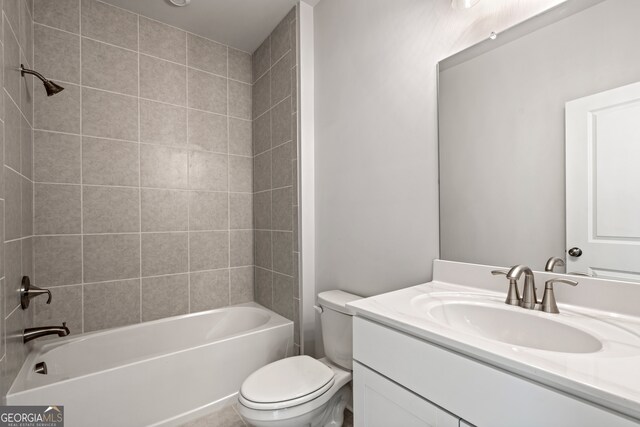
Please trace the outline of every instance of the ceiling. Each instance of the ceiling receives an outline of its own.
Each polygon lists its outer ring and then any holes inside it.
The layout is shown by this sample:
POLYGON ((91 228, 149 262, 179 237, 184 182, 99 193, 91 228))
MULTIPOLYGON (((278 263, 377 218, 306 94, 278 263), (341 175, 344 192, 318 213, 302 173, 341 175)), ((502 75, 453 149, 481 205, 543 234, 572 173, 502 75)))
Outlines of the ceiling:
POLYGON ((244 51, 252 54, 261 43, 295 4, 297 0, 192 0, 190 5, 185 7, 176 7, 171 5, 168 0, 102 0, 106 2, 145 16, 171 25, 244 51))

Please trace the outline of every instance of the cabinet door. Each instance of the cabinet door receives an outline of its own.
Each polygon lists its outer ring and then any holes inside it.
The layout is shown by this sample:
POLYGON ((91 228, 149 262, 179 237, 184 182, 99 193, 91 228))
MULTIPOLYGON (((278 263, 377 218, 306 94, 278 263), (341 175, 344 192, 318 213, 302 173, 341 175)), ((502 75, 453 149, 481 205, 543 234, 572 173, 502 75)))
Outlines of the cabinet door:
POLYGON ((459 427, 459 419, 435 405, 393 382, 385 377, 354 361, 353 375, 354 395, 354 421, 355 427, 387 427, 392 426, 415 427, 459 427))

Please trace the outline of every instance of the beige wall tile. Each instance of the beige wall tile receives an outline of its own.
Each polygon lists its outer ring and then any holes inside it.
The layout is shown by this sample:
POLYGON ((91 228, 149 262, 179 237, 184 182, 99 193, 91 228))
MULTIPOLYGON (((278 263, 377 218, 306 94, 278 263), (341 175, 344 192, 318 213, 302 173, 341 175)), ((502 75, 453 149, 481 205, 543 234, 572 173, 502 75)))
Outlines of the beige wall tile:
POLYGON ((255 119, 267 111, 271 106, 271 76, 270 78, 271 71, 269 71, 254 83, 252 91, 252 102, 253 118, 255 119))
POLYGON ((257 267, 254 270, 254 282, 255 280, 254 289, 255 289, 254 293, 255 301, 267 308, 272 308, 273 304, 273 300, 272 296, 273 290, 273 273, 269 270, 257 267))
MULTIPOLYGON (((88 86, 120 93, 137 96, 138 90, 138 53, 82 37, 82 84, 88 86)), ((50 53, 46 56, 51 57, 50 53)))
POLYGON ((21 181, 22 204, 21 213, 22 222, 21 231, 22 237, 32 236, 33 234, 33 182, 23 177, 21 181))
POLYGON ((254 253, 255 257, 254 261, 256 266, 268 269, 272 269, 272 232, 270 231, 255 230, 254 235, 254 253))
POLYGON ((252 117, 252 106, 251 95, 252 87, 251 85, 231 80, 230 79, 228 84, 229 96, 229 116, 250 120, 252 117))
POLYGON ((53 2, 49 0, 34 0, 34 21, 40 23, 74 33, 79 33, 79 0, 57 0, 53 2))
POLYGON ((79 185, 47 184, 35 184, 35 209, 34 222, 35 234, 41 235, 54 234, 81 234, 81 189, 79 185))
MULTIPOLYGON (((21 77, 19 72, 10 72, 19 69, 20 65, 20 47, 18 41, 6 19, 10 15, 6 15, 3 20, 4 24, 3 32, 4 48, 4 69, 6 70, 4 76, 4 88, 18 105, 20 98, 20 81, 21 77)), ((13 25, 17 32, 18 25, 13 25)), ((20 18, 16 15, 16 21, 20 18)), ((5 7, 5 13, 7 10, 5 7)), ((20 13, 16 11, 16 14, 20 13)))
POLYGON ((254 264, 253 247, 253 230, 245 230, 237 231, 230 231, 230 266, 233 267, 252 266, 254 264))
POLYGON ((188 70, 188 99, 189 107, 220 114, 227 114, 227 79, 190 68, 188 70))
POLYGON ((40 25, 36 24, 34 27, 34 68, 44 75, 49 79, 75 83, 80 83, 80 36, 40 25))
POLYGON ((254 155, 260 154, 270 149, 272 144, 271 141, 271 112, 270 110, 253 121, 253 147, 254 155))
POLYGON ((273 276, 273 310, 284 317, 293 320, 293 304, 294 302, 292 288, 293 287, 292 280, 290 276, 274 273, 273 276))
POLYGON ((188 272, 188 236, 187 232, 181 232, 179 233, 142 233, 142 276, 150 276, 188 272))
POLYGON ((49 130, 76 134, 80 134, 80 122, 81 118, 80 105, 80 87, 65 82, 63 91, 51 97, 47 96, 45 90, 41 89, 34 92, 34 128, 41 130, 49 130))
POLYGON ((225 230, 229 228, 229 205, 228 201, 229 197, 228 193, 224 192, 209 192, 193 191, 189 193, 189 224, 190 230, 225 230))
POLYGON ((187 62, 188 66, 223 76, 227 76, 227 47, 223 45, 207 39, 192 34, 188 34, 187 39, 187 62))
POLYGON ((250 156, 253 154, 252 139, 252 122, 248 120, 242 120, 234 118, 229 118, 229 153, 232 154, 250 156))
POLYGON ((49 287, 54 286, 76 284, 82 283, 82 236, 36 236, 34 239, 34 267, 35 265, 34 282, 40 286, 49 287))
MULTIPOLYGON (((84 135, 134 141, 138 141, 138 103, 135 97, 128 96, 86 88, 82 88, 82 129, 84 135)), ((50 99, 56 99, 59 95, 50 99)))
POLYGON ((272 154, 270 150, 254 157, 254 164, 253 177, 254 181, 253 186, 253 191, 257 192, 267 190, 272 188, 271 171, 272 173, 271 166, 272 168, 271 159, 272 154))
POLYGON ((246 83, 252 83, 251 55, 247 53, 231 48, 229 48, 228 53, 228 78, 236 80, 246 83))
POLYGON ((140 141, 158 144, 180 146, 184 146, 187 142, 187 109, 157 102, 140 99, 140 141))
POLYGON ((103 235, 83 235, 84 283, 115 280, 139 277, 140 269, 140 238, 138 234, 107 234, 103 235))
POLYGON ((292 199, 291 194, 292 190, 291 187, 286 187, 272 191, 272 204, 273 202, 272 213, 273 217, 272 226, 274 230, 287 231, 292 231, 292 199))
POLYGON ((33 166, 33 130, 29 122, 22 117, 21 123, 20 134, 21 167, 21 173, 30 180, 33 180, 32 172, 33 166))
POLYGON ((271 61, 273 65, 286 53, 291 49, 290 36, 290 21, 286 16, 276 27, 271 34, 271 61))
POLYGON ((274 107, 271 112, 272 116, 272 146, 274 147, 278 146, 287 141, 291 141, 291 124, 292 118, 290 97, 285 99, 274 107))
POLYGON ((142 189, 141 194, 142 232, 165 231, 187 231, 188 219, 188 192, 184 191, 170 190, 142 189))
POLYGON ((82 203, 83 221, 83 229, 84 233, 114 233, 135 232, 140 231, 139 198, 139 189, 135 188, 112 187, 98 186, 83 186, 83 199, 82 203))
POLYGON ((20 305, 20 294, 19 290, 21 285, 22 275, 22 257, 21 240, 16 240, 4 244, 5 283, 5 293, 1 296, 5 299, 3 303, 7 313, 9 313, 14 309, 20 305))
POLYGON ((82 138, 82 175, 84 184, 105 185, 137 186, 139 183, 139 166, 138 153, 139 149, 138 144, 130 142, 89 137, 82 138))
POLYGON ((230 229, 253 229, 253 194, 230 193, 229 195, 230 229))
POLYGON ((190 148, 221 153, 228 153, 228 142, 227 117, 225 116, 189 109, 188 118, 189 116, 189 144, 190 148))
POLYGON ((140 151, 140 162, 141 186, 146 187, 183 189, 188 187, 187 177, 188 159, 187 150, 159 146, 155 145, 141 144, 140 151))
POLYGON ((287 54, 280 59, 271 69, 270 73, 271 81, 271 104, 272 106, 278 103, 290 95, 291 89, 291 58, 289 54, 287 54))
POLYGON ((229 231, 208 231, 204 232, 189 232, 189 249, 190 271, 196 271, 226 268, 229 266, 229 231))
POLYGON ((250 266, 251 267, 243 267, 230 269, 230 303, 231 305, 244 303, 254 301, 254 267, 250 266))
POLYGON ((140 16, 139 27, 139 44, 140 52, 178 63, 185 64, 186 60, 186 32, 180 30, 174 27, 140 16))
POLYGON ((252 192, 253 186, 253 158, 249 157, 233 156, 229 156, 229 190, 233 192, 252 192))
MULTIPOLYGON (((35 317, 34 322, 38 325, 60 325, 65 321, 72 336, 78 335, 83 332, 82 325, 82 285, 75 286, 68 286, 51 288, 52 296, 51 304, 46 304, 46 298, 42 297, 32 301, 32 305, 35 317)), ((43 339, 58 339, 54 336, 48 336, 43 339)))
POLYGON ((271 66, 270 37, 267 37, 254 53, 252 57, 252 65, 253 83, 265 74, 271 66))
MULTIPOLYGON (((29 124, 31 127, 33 124, 33 113, 34 91, 34 82, 35 78, 32 76, 24 76, 20 81, 20 108, 29 124)), ((31 64, 34 62, 26 60, 24 53, 21 53, 21 64, 31 64)), ((38 89, 42 88, 38 84, 38 89)))
POLYGON ((5 142, 4 163, 19 173, 21 169, 21 135, 22 117, 19 108, 13 102, 9 96, 5 92, 4 96, 5 106, 5 142))
POLYGON ((12 240, 22 237, 22 208, 21 201, 22 197, 21 186, 21 182, 22 178, 15 172, 9 169, 5 166, 4 170, 5 178, 5 240, 12 240))
POLYGON ((22 269, 23 275, 29 276, 30 278, 34 278, 33 259, 33 241, 34 237, 29 237, 22 240, 22 269))
POLYGON ((189 282, 188 274, 148 278, 142 278, 142 321, 148 321, 188 313, 189 297, 189 282))
POLYGON ((273 270, 286 275, 293 275, 292 236, 292 232, 287 232, 273 231, 273 270))
POLYGON ((138 36, 137 15, 132 13, 96 0, 81 0, 81 27, 82 35, 101 41, 134 50, 137 49, 138 36))
POLYGON ((189 188, 193 190, 228 191, 228 156, 220 154, 208 153, 197 151, 189 151, 189 188))
POLYGON ((177 64, 145 55, 140 55, 140 97, 182 106, 186 105, 186 67, 182 65, 177 64))
POLYGON ((272 184, 273 188, 277 188, 292 185, 292 163, 291 144, 290 142, 273 149, 271 153, 272 157, 272 184))
POLYGON ((190 276, 190 290, 191 312, 195 312, 214 309, 224 307, 229 305, 229 269, 223 269, 221 270, 191 273, 190 276))
POLYGON ((83 303, 84 305, 84 328, 85 332, 89 332, 102 329, 118 327, 138 323, 140 320, 140 279, 134 279, 132 280, 116 281, 84 285, 83 303))
POLYGON ((267 230, 271 230, 272 224, 272 191, 264 191, 259 193, 255 193, 253 196, 254 225, 256 229, 267 230))

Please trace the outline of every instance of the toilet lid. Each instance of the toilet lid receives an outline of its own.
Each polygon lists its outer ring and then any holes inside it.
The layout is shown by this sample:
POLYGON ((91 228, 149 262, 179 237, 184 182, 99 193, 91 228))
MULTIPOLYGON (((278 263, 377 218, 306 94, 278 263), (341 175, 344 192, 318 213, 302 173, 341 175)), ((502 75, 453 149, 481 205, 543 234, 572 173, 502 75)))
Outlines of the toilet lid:
POLYGON ((324 393, 334 384, 334 372, 326 365, 308 356, 297 356, 276 361, 257 370, 246 379, 240 388, 240 397, 243 404, 258 409, 276 409, 293 406, 305 403, 324 393))

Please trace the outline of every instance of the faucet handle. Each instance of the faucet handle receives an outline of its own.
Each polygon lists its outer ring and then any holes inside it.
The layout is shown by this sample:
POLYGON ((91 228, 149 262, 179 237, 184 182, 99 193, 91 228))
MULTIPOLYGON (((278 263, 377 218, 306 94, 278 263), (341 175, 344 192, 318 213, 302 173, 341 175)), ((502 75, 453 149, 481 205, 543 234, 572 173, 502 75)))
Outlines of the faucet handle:
MULTIPOLYGON (((506 304, 516 306, 520 305, 520 301, 521 301, 517 284, 517 279, 509 279, 509 288, 506 300, 505 301, 506 304)), ((495 270, 491 271, 491 275, 502 275, 507 276, 509 272, 502 270, 495 270)))
POLYGON ((573 286, 578 285, 578 282, 572 280, 560 278, 554 278, 545 282, 545 289, 541 305, 541 310, 544 312, 558 314, 559 312, 554 294, 553 283, 560 283, 567 284, 573 286))

